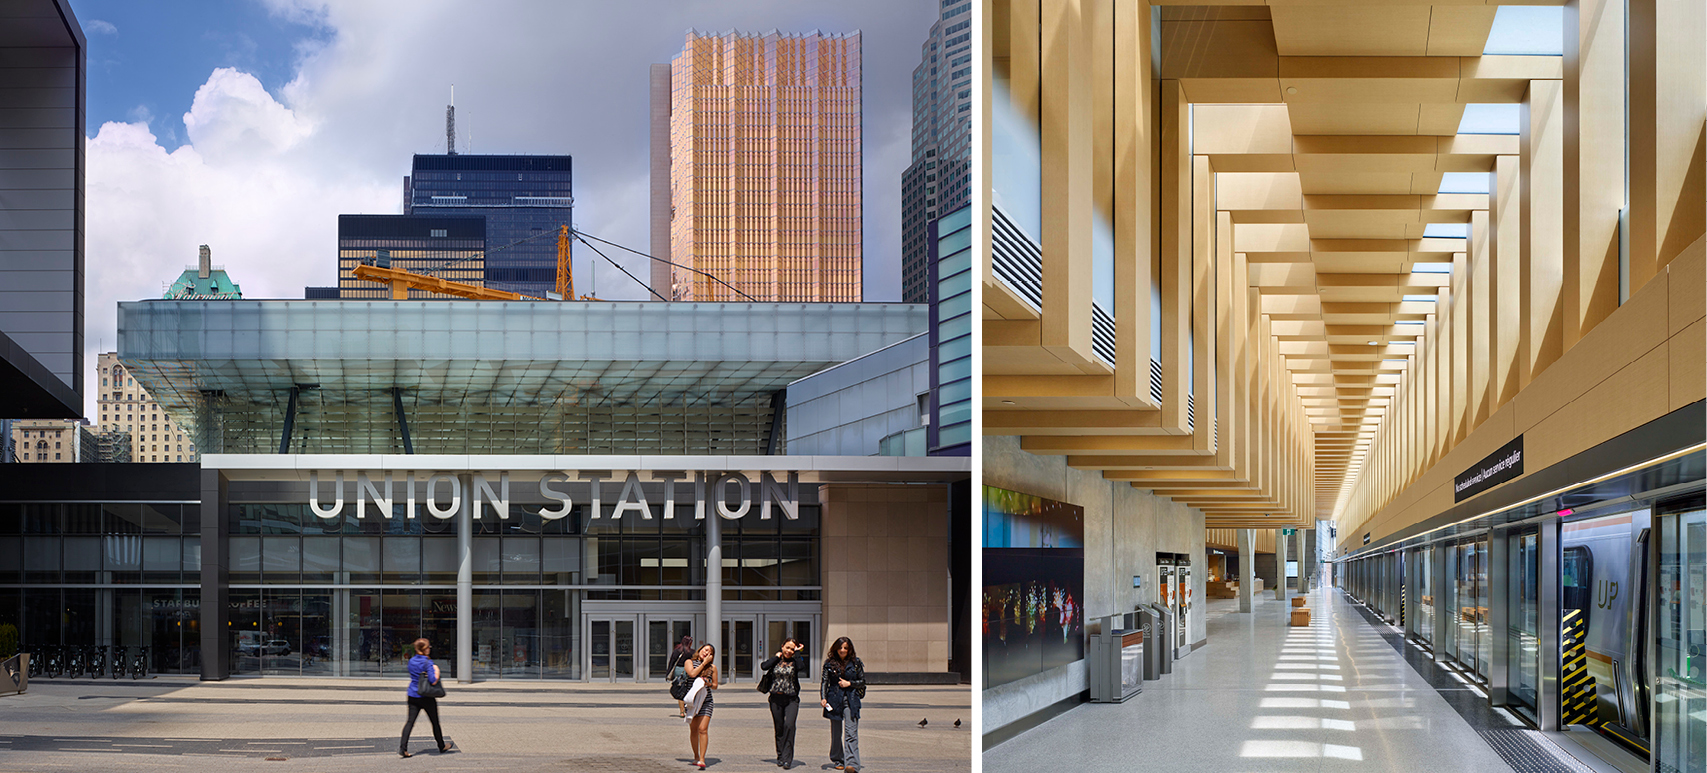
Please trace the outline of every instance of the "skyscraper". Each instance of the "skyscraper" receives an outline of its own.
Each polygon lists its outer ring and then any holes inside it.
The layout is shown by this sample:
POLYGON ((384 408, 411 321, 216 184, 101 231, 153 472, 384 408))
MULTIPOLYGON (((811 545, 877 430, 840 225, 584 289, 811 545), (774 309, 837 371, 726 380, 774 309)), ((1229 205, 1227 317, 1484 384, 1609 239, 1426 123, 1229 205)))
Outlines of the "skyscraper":
MULTIPOLYGON (((452 215, 340 215, 338 219, 338 285, 335 297, 343 299, 383 299, 392 297, 390 289, 386 284, 355 278, 355 269, 364 263, 410 271, 477 286, 485 286, 488 221, 479 214, 458 214, 452 215)), ((409 298, 445 298, 454 297, 421 289, 410 289, 409 298)), ((550 242, 555 256, 555 239, 539 239, 550 242)))
POLYGON ((862 177, 861 46, 859 34, 784 34, 774 31, 762 35, 732 31, 718 35, 689 31, 684 48, 672 61, 669 112, 653 109, 653 121, 669 120, 669 260, 694 270, 670 266, 669 287, 656 289, 673 300, 858 301, 862 296, 862 177))
POLYGON ((405 179, 405 215, 483 215, 485 219, 485 241, 484 286, 543 297, 546 292, 555 290, 557 259, 557 236, 560 226, 572 224, 572 157, 559 155, 418 155, 414 155, 411 175, 405 179))
POLYGON ((943 0, 939 20, 932 25, 928 39, 921 47, 921 63, 913 72, 912 163, 903 174, 902 219, 903 302, 927 303, 929 292, 929 222, 970 202, 971 108, 971 17, 969 0, 943 0))

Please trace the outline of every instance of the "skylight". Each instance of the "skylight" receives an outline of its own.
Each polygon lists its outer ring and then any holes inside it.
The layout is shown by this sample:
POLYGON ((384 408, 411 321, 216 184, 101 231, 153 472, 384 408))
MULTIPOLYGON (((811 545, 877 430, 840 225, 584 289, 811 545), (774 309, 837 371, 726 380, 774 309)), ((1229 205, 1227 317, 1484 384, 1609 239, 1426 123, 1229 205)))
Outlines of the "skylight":
POLYGON ((1468 134, 1516 135, 1520 133, 1521 104, 1498 104, 1474 103, 1466 105, 1457 134, 1468 134))
POLYGON ((1484 172, 1471 173, 1459 172, 1449 172, 1443 174, 1438 193, 1444 194, 1461 193, 1480 193, 1485 194, 1490 192, 1489 174, 1484 172))
POLYGON ((1400 320, 1395 322, 1395 324, 1402 325, 1423 325, 1426 323, 1422 321, 1410 320, 1400 320))
POLYGON ((1430 223, 1425 225, 1424 238, 1468 238, 1469 232, 1469 223, 1430 223))
POLYGON ((1564 8, 1560 6, 1499 6, 1484 51, 1484 55, 1563 55, 1564 8))
POLYGON ((1452 263, 1448 262, 1417 262, 1413 264, 1412 273, 1432 273, 1436 274, 1443 273, 1449 274, 1452 270, 1452 263))
POLYGON ((1436 295, 1403 295, 1403 301, 1410 302, 1435 302, 1438 300, 1436 295))

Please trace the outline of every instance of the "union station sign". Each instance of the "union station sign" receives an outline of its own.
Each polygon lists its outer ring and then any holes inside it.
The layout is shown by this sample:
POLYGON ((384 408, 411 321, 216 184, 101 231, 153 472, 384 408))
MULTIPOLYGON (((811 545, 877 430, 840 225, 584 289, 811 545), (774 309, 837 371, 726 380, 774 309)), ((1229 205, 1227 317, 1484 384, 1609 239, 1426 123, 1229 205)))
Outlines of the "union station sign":
MULTIPOLYGON (((636 517, 651 521, 654 517, 642 482, 662 483, 663 496, 662 519, 674 520, 677 498, 693 502, 695 520, 703 520, 712 512, 726 520, 741 520, 756 509, 760 520, 771 520, 773 503, 785 519, 799 519, 799 471, 592 471, 582 470, 536 473, 539 498, 553 504, 538 511, 539 516, 553 520, 569 515, 578 502, 588 504, 590 519, 636 517), (605 500, 606 493, 620 481, 622 486, 615 500, 605 500)), ((370 501, 377 509, 376 517, 394 518, 394 504, 401 504, 404 519, 414 519, 423 510, 428 517, 448 520, 458 514, 467 496, 472 519, 480 519, 487 509, 500 519, 510 519, 512 495, 511 472, 459 472, 400 470, 313 470, 308 470, 309 508, 318 518, 337 519, 350 503, 357 519, 365 519, 370 501), (353 503, 346 502, 346 481, 354 481, 353 503)))

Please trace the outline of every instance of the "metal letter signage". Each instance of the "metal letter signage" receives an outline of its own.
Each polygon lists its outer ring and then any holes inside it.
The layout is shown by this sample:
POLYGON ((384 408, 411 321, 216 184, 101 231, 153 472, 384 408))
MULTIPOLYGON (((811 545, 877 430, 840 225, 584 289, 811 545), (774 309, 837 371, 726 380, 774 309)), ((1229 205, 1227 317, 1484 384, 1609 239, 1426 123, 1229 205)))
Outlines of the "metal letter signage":
POLYGON ((1456 477, 1454 487, 1455 503, 1465 500, 1493 487, 1523 475, 1523 436, 1520 435, 1456 477))
MULTIPOLYGON (((679 484, 692 483, 695 519, 703 520, 709 513, 726 520, 740 520, 756 509, 760 520, 770 520, 774 503, 787 521, 799 519, 799 473, 764 471, 644 471, 600 470, 548 472, 540 476, 537 494, 551 505, 538 510, 543 519, 565 518, 573 510, 575 500, 566 489, 577 482, 588 506, 588 519, 621 519, 624 514, 650 521, 653 517, 642 482, 661 483, 664 492, 663 519, 674 519, 679 484), (607 508, 602 495, 604 482, 623 481, 621 493, 615 504, 607 508)), ((417 484, 422 484, 426 514, 439 519, 450 519, 463 509, 463 496, 468 496, 472 518, 481 520, 483 510, 504 521, 511 517, 511 472, 496 473, 429 471, 309 470, 309 509, 320 519, 334 519, 345 512, 346 481, 354 484, 355 518, 365 519, 370 502, 380 518, 393 518, 393 504, 402 499, 405 518, 416 518, 417 484), (330 489, 331 506, 323 506, 322 483, 330 489), (448 503, 440 502, 448 491, 448 503)))

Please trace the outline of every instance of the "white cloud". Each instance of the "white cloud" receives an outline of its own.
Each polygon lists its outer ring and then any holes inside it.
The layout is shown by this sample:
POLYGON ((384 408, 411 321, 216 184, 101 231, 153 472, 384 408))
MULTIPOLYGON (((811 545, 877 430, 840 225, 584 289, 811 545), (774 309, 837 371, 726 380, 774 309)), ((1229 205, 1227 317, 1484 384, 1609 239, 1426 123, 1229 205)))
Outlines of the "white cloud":
POLYGON ((94 374, 94 353, 116 347, 116 303, 158 296, 183 269, 196 263, 198 244, 209 244, 216 264, 225 266, 250 298, 301 298, 303 286, 334 283, 337 214, 396 211, 401 184, 317 161, 316 145, 324 141, 309 121, 272 98, 251 75, 219 69, 199 91, 185 123, 192 141, 168 153, 145 122, 104 124, 87 144, 86 324, 89 374, 94 374))
POLYGON ((84 30, 86 34, 91 33, 115 35, 118 33, 118 28, 113 24, 104 20, 92 19, 84 24, 84 30))
MULTIPOLYGON (((292 81, 270 93, 250 74, 229 67, 212 72, 182 119, 188 142, 170 153, 155 138, 175 134, 176 122, 137 111, 131 123, 108 123, 87 143, 88 372, 94 373, 94 350, 115 348, 116 301, 155 296, 196 258, 197 245, 206 243, 249 298, 300 298, 303 286, 334 284, 337 214, 398 212, 411 154, 444 152, 444 105, 455 83, 459 137, 473 139, 473 152, 567 154, 575 158, 576 227, 637 249, 648 249, 647 64, 667 61, 680 50, 687 28, 863 32, 867 299, 899 298, 899 187, 909 153, 911 72, 936 9, 929 0, 876 0, 864 3, 692 0, 668 4, 545 3, 501 4, 477 14, 450 0, 265 0, 274 13, 320 31, 297 45, 297 68, 292 81)), ((647 292, 587 250, 576 247, 577 287, 597 261, 594 285, 603 298, 643 298, 647 292)), ((606 250, 643 280, 650 273, 643 258, 606 250)))

